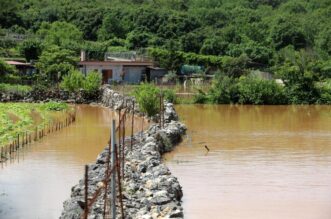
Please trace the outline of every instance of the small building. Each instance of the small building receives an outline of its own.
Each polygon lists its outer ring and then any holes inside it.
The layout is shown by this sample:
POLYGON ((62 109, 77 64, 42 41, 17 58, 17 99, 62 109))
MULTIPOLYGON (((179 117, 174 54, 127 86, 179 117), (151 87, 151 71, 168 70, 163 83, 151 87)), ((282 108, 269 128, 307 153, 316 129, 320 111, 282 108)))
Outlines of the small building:
POLYGON ((195 65, 189 65, 183 64, 185 65, 182 65, 180 69, 180 73, 181 75, 185 75, 200 74, 204 72, 204 68, 203 66, 195 65))
POLYGON ((161 80, 164 76, 165 75, 167 74, 167 70, 163 68, 150 66, 151 67, 148 67, 146 74, 147 79, 149 82, 161 80))
POLYGON ((17 72, 21 75, 31 75, 35 73, 36 71, 36 69, 34 65, 30 63, 21 62, 17 61, 10 61, 9 60, 5 61, 5 62, 10 65, 15 66, 15 68, 19 71, 17 72))
POLYGON ((96 71, 102 74, 102 83, 121 82, 125 82, 131 84, 138 83, 142 80, 142 76, 146 74, 146 69, 154 63, 149 62, 125 61, 79 61, 79 67, 81 71, 85 76, 92 71, 96 71))
POLYGON ((81 61, 78 63, 80 71, 86 76, 88 74, 93 71, 99 72, 102 76, 102 83, 104 84, 113 82, 118 83, 137 84, 144 80, 150 81, 152 76, 152 78, 158 77, 162 77, 167 72, 160 68, 156 68, 154 62, 149 60, 133 59, 125 59, 121 58, 109 57, 104 61, 90 60, 86 60, 84 52, 81 52, 81 61))

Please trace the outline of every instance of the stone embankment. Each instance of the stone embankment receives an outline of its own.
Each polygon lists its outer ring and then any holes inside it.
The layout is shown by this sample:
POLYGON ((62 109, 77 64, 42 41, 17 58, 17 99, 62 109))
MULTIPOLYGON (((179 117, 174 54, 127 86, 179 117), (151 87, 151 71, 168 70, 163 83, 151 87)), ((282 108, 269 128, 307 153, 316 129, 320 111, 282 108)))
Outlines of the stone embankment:
MULTIPOLYGON (((165 107, 165 124, 163 129, 156 124, 151 124, 147 131, 134 134, 134 144, 132 150, 128 147, 125 148, 125 177, 123 181, 123 198, 125 218, 140 218, 144 219, 169 218, 183 218, 183 208, 181 207, 182 189, 176 177, 172 176, 168 168, 162 162, 161 154, 171 151, 185 133, 186 128, 182 123, 178 122, 178 117, 172 104, 166 102, 165 107)), ((85 205, 84 200, 84 181, 80 180, 79 184, 75 185, 72 189, 71 198, 64 203, 64 209, 60 218, 67 219, 79 218, 83 211, 85 205)), ((92 193, 101 186, 100 181, 104 178, 107 162, 108 146, 99 155, 95 164, 89 165, 89 193, 92 193)), ((123 109, 127 107, 129 111, 132 111, 134 98, 130 97, 124 97, 105 86, 102 92, 102 104, 113 109, 123 109)), ((90 210, 89 218, 103 218, 103 193, 90 210)), ((139 114, 139 108, 135 106, 135 112, 139 114)), ((118 209, 118 219, 120 215, 119 206, 118 209)), ((127 139, 128 145, 131 139, 127 139)))
POLYGON ((58 90, 54 89, 56 90, 51 90, 47 91, 43 90, 34 90, 30 92, 25 94, 16 92, 10 92, 6 93, 0 92, 0 102, 38 102, 59 101, 63 101, 68 103, 87 104, 98 101, 100 96, 100 92, 99 91, 94 93, 95 94, 89 94, 83 90, 79 90, 78 92, 72 93, 62 90, 58 90))

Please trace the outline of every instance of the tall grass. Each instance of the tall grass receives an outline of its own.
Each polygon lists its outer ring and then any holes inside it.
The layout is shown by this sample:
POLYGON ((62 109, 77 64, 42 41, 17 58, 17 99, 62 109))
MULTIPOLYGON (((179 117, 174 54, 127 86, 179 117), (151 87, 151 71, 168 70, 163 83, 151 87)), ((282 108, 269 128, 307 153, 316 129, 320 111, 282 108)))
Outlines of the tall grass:
POLYGON ((32 91, 32 89, 31 87, 26 85, 10 84, 0 83, 0 92, 3 93, 10 93, 14 94, 25 95, 32 91))

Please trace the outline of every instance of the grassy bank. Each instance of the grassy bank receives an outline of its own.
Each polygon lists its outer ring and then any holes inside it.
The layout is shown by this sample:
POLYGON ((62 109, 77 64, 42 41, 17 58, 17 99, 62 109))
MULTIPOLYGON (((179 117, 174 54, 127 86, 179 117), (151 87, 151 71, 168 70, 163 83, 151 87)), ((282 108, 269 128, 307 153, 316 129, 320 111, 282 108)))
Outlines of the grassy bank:
POLYGON ((32 103, 0 103, 0 147, 11 142, 16 138, 18 134, 22 134, 28 132, 33 132, 37 126, 37 128, 41 128, 55 120, 64 113, 69 111, 70 109, 68 105, 63 103, 50 102, 42 104, 32 103), (54 113, 56 112, 63 112, 61 113, 54 113))
POLYGON ((10 93, 14 94, 25 95, 32 91, 32 88, 30 86, 17 84, 12 84, 0 83, 0 93, 10 93))

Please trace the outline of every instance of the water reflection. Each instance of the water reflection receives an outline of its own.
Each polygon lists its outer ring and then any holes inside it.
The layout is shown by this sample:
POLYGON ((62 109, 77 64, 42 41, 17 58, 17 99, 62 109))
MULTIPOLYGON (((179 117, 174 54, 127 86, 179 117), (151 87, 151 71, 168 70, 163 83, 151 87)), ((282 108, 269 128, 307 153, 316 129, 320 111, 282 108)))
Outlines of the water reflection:
MULTIPOLYGON (((17 154, 15 159, 10 160, 1 167, 0 172, 0 218, 12 219, 21 218, 28 219, 45 218, 50 219, 59 217, 62 209, 62 204, 65 199, 69 198, 71 187, 78 182, 79 179, 83 177, 83 165, 87 163, 94 162, 96 157, 105 146, 109 138, 111 119, 113 118, 118 119, 118 114, 113 112, 106 108, 82 105, 77 107, 77 117, 76 122, 60 131, 55 132, 39 141, 26 147, 17 154)), ((135 131, 140 130, 142 121, 141 119, 135 119, 135 131)), ((131 127, 131 119, 128 117, 127 127, 131 127)), ((125 133, 130 134, 129 129, 125 133)))
POLYGON ((174 152, 166 155, 165 159, 173 174, 179 178, 184 190, 184 209, 186 218, 224 218, 228 219, 237 218, 255 218, 322 219, 331 217, 331 108, 327 106, 249 106, 227 105, 216 106, 190 105, 183 105, 176 107, 182 120, 188 127, 188 134, 180 146, 176 148, 174 152), (206 151, 204 145, 208 145, 210 152, 206 151))

